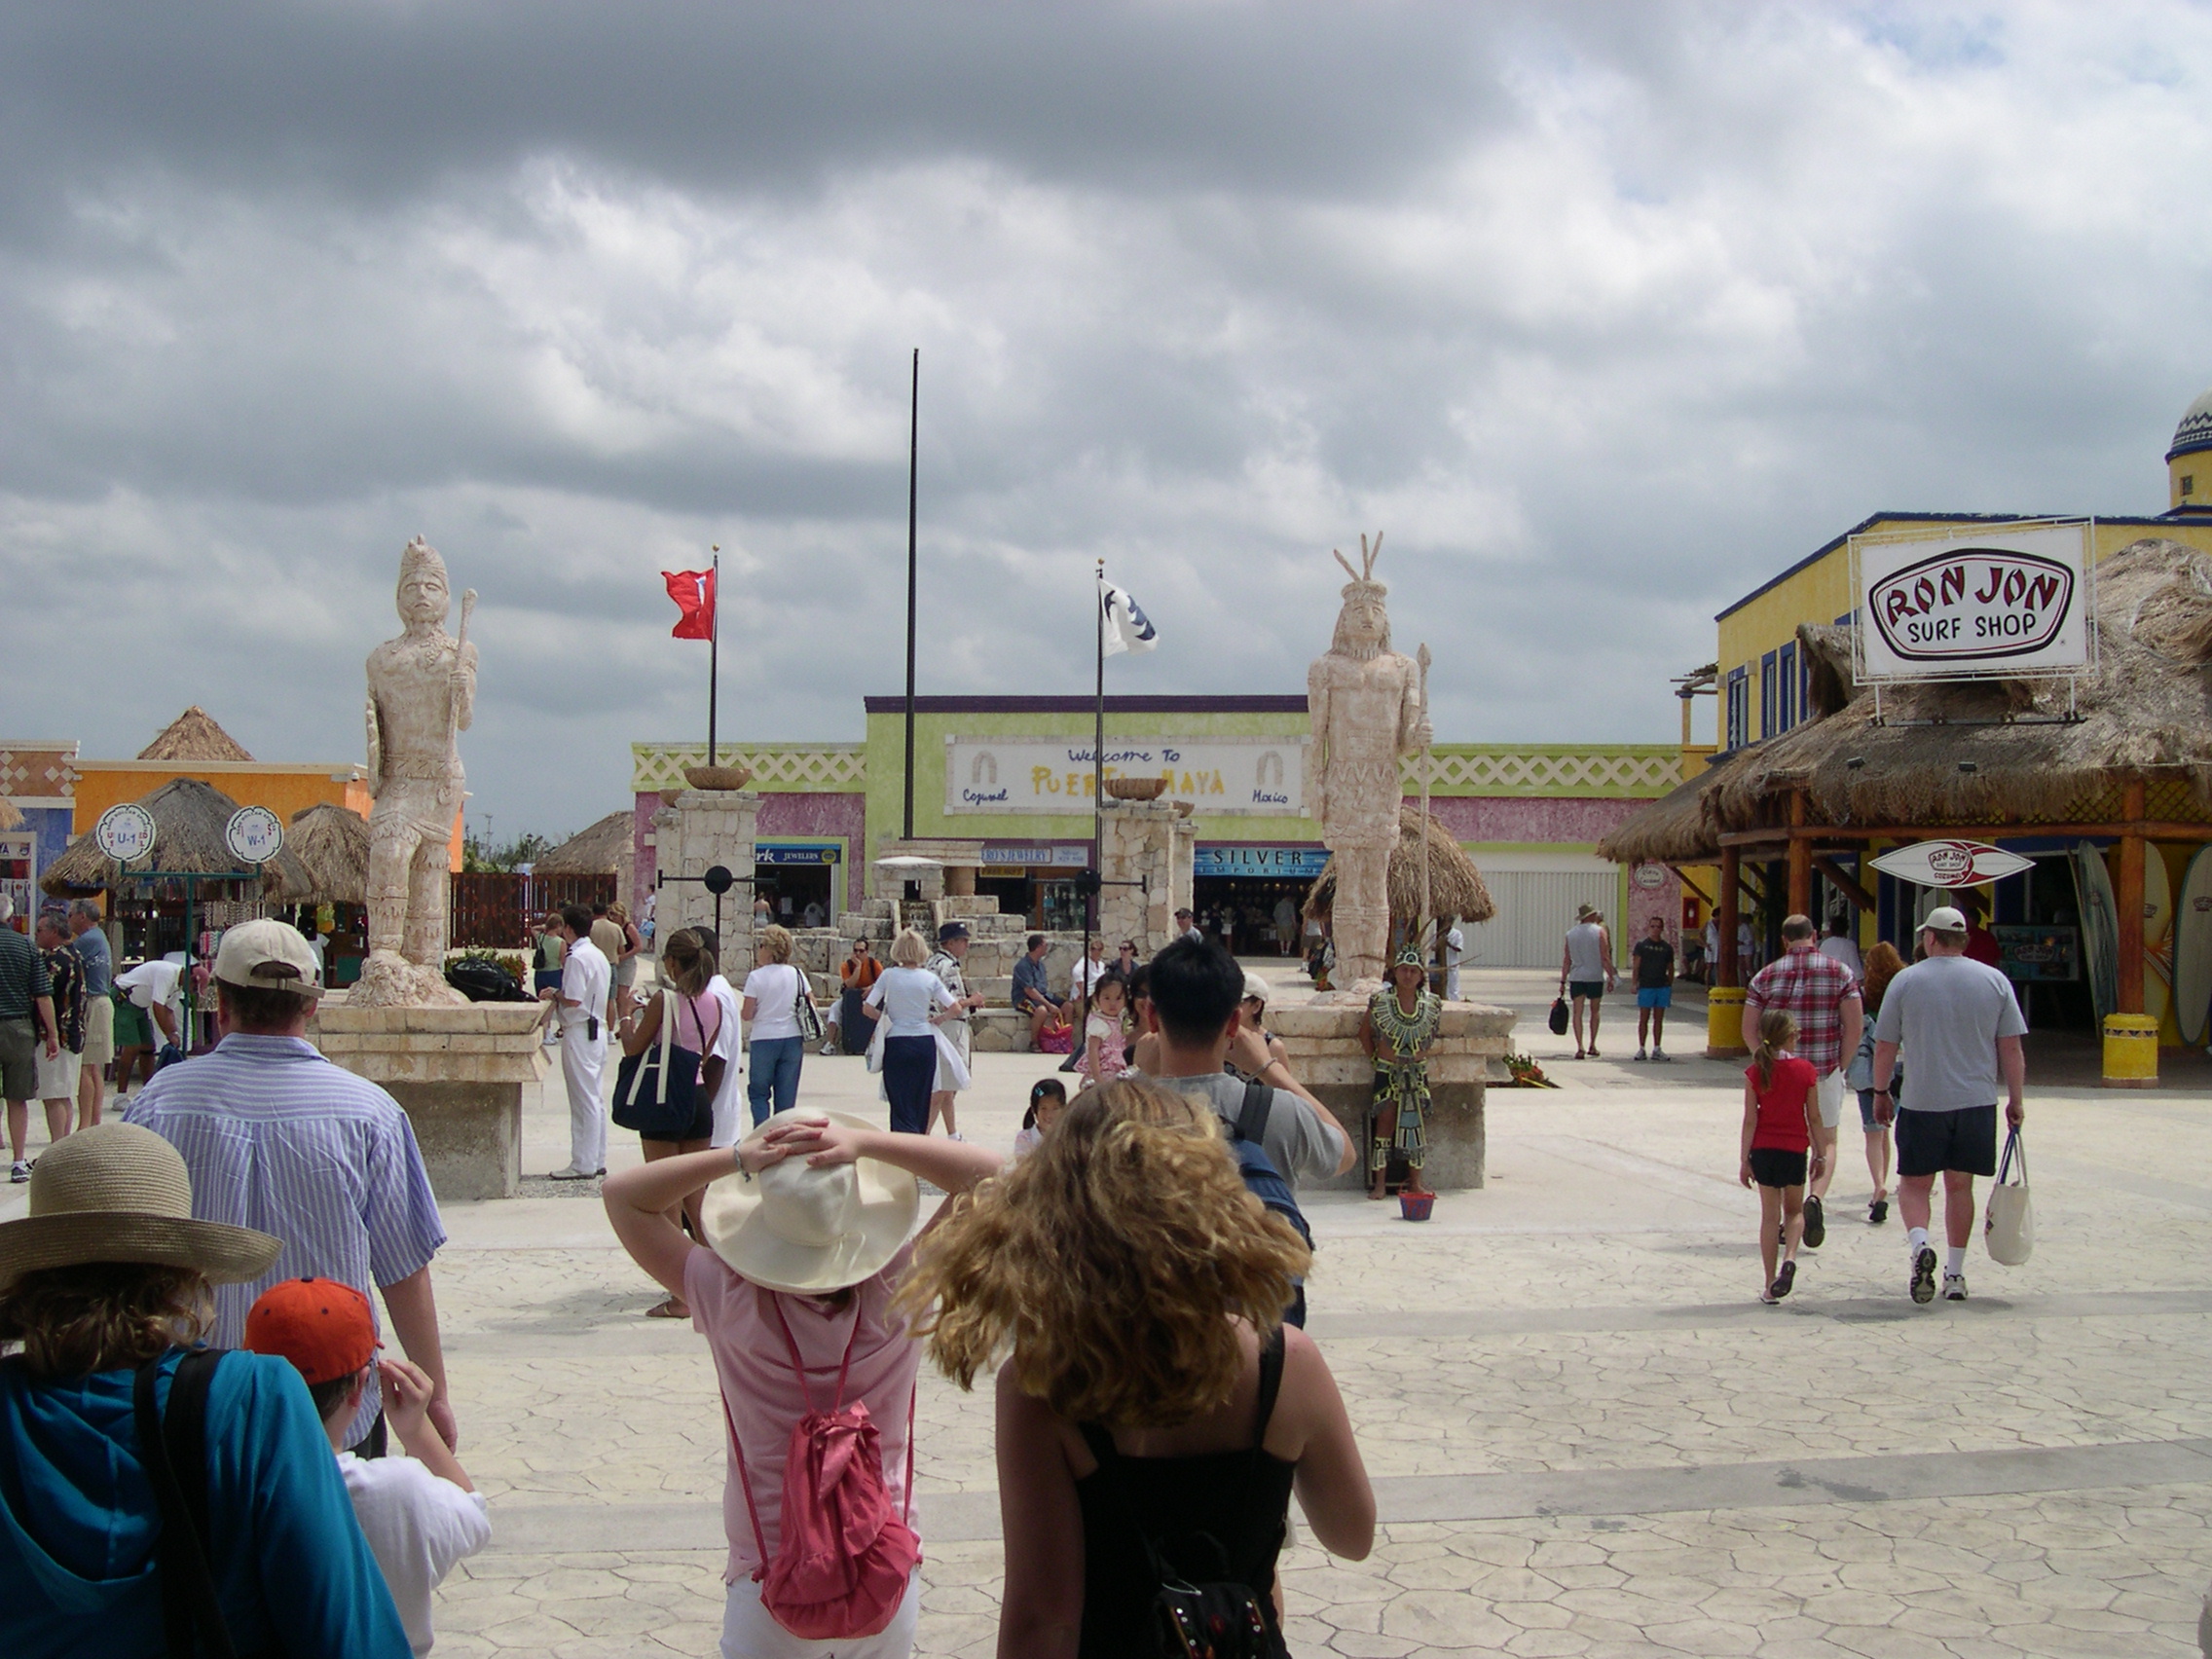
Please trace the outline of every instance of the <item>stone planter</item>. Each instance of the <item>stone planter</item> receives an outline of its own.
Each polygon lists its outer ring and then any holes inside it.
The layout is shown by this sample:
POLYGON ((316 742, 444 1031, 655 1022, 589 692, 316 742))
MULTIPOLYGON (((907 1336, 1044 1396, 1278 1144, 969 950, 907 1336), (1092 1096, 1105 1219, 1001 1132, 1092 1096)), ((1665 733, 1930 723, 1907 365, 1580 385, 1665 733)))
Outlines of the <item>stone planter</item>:
POLYGON ((743 767, 699 765, 685 767, 682 774, 692 790, 715 792, 741 791, 752 780, 752 770, 743 767))
POLYGON ((332 1061, 386 1088, 408 1113, 436 1197, 442 1201, 516 1197, 521 1186, 522 1088, 537 1080, 546 1062, 540 1043, 537 1004, 482 1004, 463 1007, 351 1008, 336 996, 325 1000, 310 1023, 308 1037, 332 1061))

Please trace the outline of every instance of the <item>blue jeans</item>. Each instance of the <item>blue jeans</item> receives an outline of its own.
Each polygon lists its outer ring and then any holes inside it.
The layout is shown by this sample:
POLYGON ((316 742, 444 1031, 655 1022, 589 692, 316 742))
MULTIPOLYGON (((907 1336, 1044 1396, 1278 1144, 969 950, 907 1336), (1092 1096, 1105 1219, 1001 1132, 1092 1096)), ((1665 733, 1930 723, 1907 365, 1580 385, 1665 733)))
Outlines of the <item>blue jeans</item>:
POLYGON ((882 1073, 890 1109, 890 1128, 895 1132, 927 1133, 930 1098, 938 1065, 938 1042, 934 1036, 888 1037, 884 1043, 882 1073))
POLYGON ((756 1126, 771 1115, 771 1094, 774 1112, 788 1111, 796 1104, 804 1041, 797 1035, 788 1037, 752 1040, 748 1091, 753 1122, 756 1126))

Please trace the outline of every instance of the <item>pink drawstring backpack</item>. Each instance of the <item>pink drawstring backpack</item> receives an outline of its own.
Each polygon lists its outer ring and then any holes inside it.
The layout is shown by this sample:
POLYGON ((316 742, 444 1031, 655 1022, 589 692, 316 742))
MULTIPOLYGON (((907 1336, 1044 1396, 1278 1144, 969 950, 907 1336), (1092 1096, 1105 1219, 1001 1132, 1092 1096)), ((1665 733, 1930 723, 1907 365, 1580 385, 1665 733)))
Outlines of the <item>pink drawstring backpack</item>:
POLYGON ((803 1640, 838 1640, 872 1636, 884 1631, 903 1602, 912 1569, 921 1559, 920 1541, 910 1527, 913 1398, 910 1402, 904 1511, 893 1513, 882 1468, 879 1430, 861 1400, 845 1405, 844 1390, 859 1324, 858 1311, 839 1372, 834 1402, 829 1413, 815 1411, 806 1390, 804 1366, 776 1294, 762 1288, 785 1338, 807 1412, 793 1427, 788 1450, 781 1508, 781 1543, 773 1562, 769 1561, 742 1449, 725 1400, 725 1415, 762 1566, 753 1575, 762 1585, 761 1604, 781 1627, 803 1640))

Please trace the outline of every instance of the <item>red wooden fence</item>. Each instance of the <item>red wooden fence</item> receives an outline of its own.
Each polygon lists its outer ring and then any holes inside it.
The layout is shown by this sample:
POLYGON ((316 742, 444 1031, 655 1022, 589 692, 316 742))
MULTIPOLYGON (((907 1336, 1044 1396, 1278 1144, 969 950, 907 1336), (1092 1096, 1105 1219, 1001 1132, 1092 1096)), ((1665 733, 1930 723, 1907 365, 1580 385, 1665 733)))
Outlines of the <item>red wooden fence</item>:
POLYGON ((455 872, 451 878, 450 942, 456 947, 484 946, 504 949, 524 948, 526 919, 571 903, 586 904, 614 903, 618 887, 612 874, 526 876, 516 872, 455 872))

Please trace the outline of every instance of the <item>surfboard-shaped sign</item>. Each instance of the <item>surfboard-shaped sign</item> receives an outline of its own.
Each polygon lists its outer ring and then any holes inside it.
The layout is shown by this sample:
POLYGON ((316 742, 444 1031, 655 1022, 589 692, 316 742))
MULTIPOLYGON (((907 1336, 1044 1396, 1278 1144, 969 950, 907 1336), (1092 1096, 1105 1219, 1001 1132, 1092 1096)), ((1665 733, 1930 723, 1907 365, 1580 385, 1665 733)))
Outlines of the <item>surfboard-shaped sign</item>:
POLYGON ((1923 887, 1961 888, 1985 884, 2031 868, 2034 861, 1990 844, 1961 839, 1942 839, 1918 842, 1893 850, 1870 861, 1873 867, 1899 879, 1923 887))

